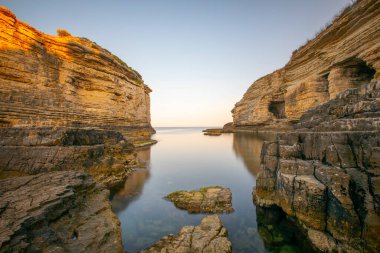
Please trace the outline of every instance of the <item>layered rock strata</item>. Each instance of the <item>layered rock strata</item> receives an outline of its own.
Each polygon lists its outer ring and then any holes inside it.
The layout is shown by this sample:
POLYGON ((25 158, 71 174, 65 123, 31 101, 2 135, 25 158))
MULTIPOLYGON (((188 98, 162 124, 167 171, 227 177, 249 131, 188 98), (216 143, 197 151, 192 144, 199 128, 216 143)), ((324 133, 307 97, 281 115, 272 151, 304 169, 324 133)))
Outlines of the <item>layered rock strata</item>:
POLYGON ((368 83, 380 69, 380 2, 376 0, 358 0, 353 5, 348 7, 328 26, 312 40, 294 52, 289 62, 281 69, 261 78, 253 83, 246 92, 241 100, 237 103, 232 111, 235 126, 243 129, 247 127, 261 129, 265 128, 289 129, 294 122, 298 122, 301 117, 306 111, 334 98, 346 89, 359 87, 363 84, 368 83))
POLYGON ((380 105, 380 81, 374 81, 355 89, 350 89, 340 94, 334 99, 304 114, 297 126, 297 131, 279 134, 276 141, 264 143, 262 151, 261 170, 258 176, 254 197, 257 205, 264 206, 278 205, 287 214, 296 218, 306 230, 308 238, 316 249, 328 252, 334 251, 357 252, 379 252, 380 248, 378 237, 380 233, 380 123, 379 119, 380 105))
POLYGON ((1 66, 0 71, 1 83, 0 118, 3 126, 92 126, 116 129, 126 133, 135 128, 151 130, 150 125, 149 87, 145 85, 140 75, 117 57, 88 39, 75 37, 68 34, 57 36, 47 35, 16 19, 15 15, 6 9, 1 7, 0 12, 0 52, 1 66))
POLYGON ((186 210, 190 213, 229 213, 235 211, 232 207, 232 194, 229 188, 225 188, 218 186, 211 186, 192 191, 178 191, 171 193, 165 197, 167 199, 174 203, 174 205, 178 208, 186 210))
POLYGON ((200 253, 204 252, 211 253, 228 253, 232 252, 232 245, 227 236, 227 231, 217 215, 207 216, 203 218, 200 225, 196 226, 184 226, 177 235, 171 235, 164 237, 159 241, 148 249, 141 252, 142 253, 159 253, 163 252, 172 253, 190 252, 195 253, 200 253))
POLYGON ((0 136, 2 136, 0 143, 0 178, 29 175, 52 171, 75 170, 83 170, 88 172, 99 181, 111 187, 123 182, 133 168, 144 166, 137 157, 132 144, 127 142, 119 132, 109 130, 85 128, 46 128, 0 128, 0 136))
POLYGON ((0 7, 0 135, 0 178, 32 174, 56 170, 84 169, 101 181, 111 186, 124 181, 131 168, 139 165, 132 147, 154 143, 148 140, 154 131, 150 125, 150 114, 149 87, 145 85, 140 75, 117 57, 88 39, 71 36, 68 32, 61 31, 58 36, 47 35, 16 19, 15 15, 3 7, 0 7))
POLYGON ((0 252, 122 252, 121 230, 119 221, 112 211, 108 200, 109 191, 95 182, 88 174, 71 171, 59 172, 44 173, 30 176, 1 180, 0 185, 0 252))

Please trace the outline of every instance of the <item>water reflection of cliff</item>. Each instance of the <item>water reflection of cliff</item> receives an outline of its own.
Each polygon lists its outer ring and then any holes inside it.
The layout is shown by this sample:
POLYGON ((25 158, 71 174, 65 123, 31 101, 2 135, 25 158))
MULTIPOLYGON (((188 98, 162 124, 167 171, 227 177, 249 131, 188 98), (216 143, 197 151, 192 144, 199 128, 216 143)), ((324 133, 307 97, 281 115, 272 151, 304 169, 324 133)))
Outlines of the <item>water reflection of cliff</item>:
POLYGON ((274 134, 270 133, 246 133, 240 132, 242 133, 235 133, 233 139, 233 149, 237 156, 241 157, 246 167, 250 172, 254 176, 256 176, 260 169, 260 157, 262 145, 264 141, 269 140, 274 140, 274 134))
POLYGON ((131 173, 126 180, 123 186, 119 188, 115 192, 112 197, 112 208, 116 213, 125 209, 128 205, 130 203, 139 198, 143 190, 145 182, 149 179, 150 175, 150 147, 140 149, 136 151, 139 162, 142 166, 131 173))

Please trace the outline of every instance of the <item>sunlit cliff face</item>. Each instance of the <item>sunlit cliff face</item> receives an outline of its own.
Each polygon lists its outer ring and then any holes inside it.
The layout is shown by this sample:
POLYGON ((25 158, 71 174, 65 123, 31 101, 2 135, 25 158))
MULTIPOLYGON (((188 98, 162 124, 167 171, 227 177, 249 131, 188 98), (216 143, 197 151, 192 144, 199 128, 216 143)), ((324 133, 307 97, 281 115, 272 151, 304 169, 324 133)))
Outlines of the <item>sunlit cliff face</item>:
POLYGON ((2 84, 0 91, 0 125, 5 126, 55 126, 59 125, 118 126, 150 126, 150 89, 143 81, 139 74, 118 58, 88 39, 71 36, 68 32, 60 32, 60 36, 47 35, 16 19, 15 15, 5 8, 0 6, 0 59, 2 67, 0 73, 2 84))

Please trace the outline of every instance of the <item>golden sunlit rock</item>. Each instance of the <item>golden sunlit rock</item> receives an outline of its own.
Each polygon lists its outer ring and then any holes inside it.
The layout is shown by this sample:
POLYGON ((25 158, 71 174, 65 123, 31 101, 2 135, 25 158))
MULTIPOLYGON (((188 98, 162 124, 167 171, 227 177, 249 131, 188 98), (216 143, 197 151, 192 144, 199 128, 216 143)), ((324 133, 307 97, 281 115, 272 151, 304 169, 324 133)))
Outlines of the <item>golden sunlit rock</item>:
POLYGON ((378 27, 380 26, 380 2, 376 0, 362 0, 346 8, 339 17, 323 30, 312 40, 294 52, 289 62, 282 68, 255 81, 249 88, 241 99, 232 110, 235 126, 266 126, 278 128, 287 128, 291 122, 298 121, 306 111, 332 99, 338 94, 349 88, 355 88, 370 81, 380 69, 380 36, 378 27))
POLYGON ((16 19, 15 15, 5 8, 0 7, 0 59, 1 63, 0 74, 2 81, 0 92, 0 118, 2 126, 68 126, 81 124, 87 126, 128 127, 139 127, 147 133, 151 133, 150 120, 150 89, 143 81, 139 74, 117 57, 86 38, 73 37, 66 30, 58 30, 58 36, 47 35, 16 19))

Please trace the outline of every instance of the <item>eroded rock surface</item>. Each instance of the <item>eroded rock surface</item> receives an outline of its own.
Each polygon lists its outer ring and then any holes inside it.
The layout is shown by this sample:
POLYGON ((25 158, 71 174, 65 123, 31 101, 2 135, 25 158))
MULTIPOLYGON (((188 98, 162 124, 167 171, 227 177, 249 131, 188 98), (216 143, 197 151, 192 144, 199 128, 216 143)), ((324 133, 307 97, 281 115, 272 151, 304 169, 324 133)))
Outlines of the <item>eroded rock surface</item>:
POLYGON ((0 24, 2 29, 0 35, 0 58, 2 67, 0 71, 1 82, 0 97, 0 118, 3 126, 65 126, 69 125, 94 126, 106 126, 112 128, 135 127, 150 128, 150 110, 149 95, 151 91, 136 71, 105 49, 90 40, 69 35, 54 36, 45 34, 37 30, 25 23, 16 19, 15 15, 2 6, 0 10, 0 24))
POLYGON ((262 151, 261 170, 258 176, 254 197, 257 205, 264 206, 279 205, 286 214, 295 217, 307 228, 307 236, 316 249, 330 252, 340 250, 346 252, 380 252, 380 243, 377 237, 380 233, 380 200, 379 196, 380 158, 380 133, 379 129, 380 93, 380 81, 374 81, 357 89, 350 89, 340 94, 334 99, 306 113, 296 127, 297 131, 279 134, 276 141, 264 143, 262 151))
POLYGON ((252 84, 241 99, 232 110, 234 124, 238 129, 248 127, 263 129, 263 127, 279 129, 289 129, 293 123, 298 121, 306 111, 334 98, 340 93, 350 88, 356 88, 370 81, 380 70, 380 2, 376 0, 360 0, 344 10, 327 28, 320 32, 316 37, 294 52, 289 62, 281 69, 259 79, 252 84))
POLYGON ((109 199, 109 191, 97 184, 88 174, 71 171, 45 173, 29 176, 0 180, 0 252, 108 252, 122 252, 121 230, 119 221, 111 209, 109 199))
POLYGON ((165 198, 169 200, 178 208, 186 210, 190 213, 228 213, 233 212, 232 203, 232 194, 229 188, 225 188, 217 186, 213 186, 211 187, 207 187, 192 191, 177 191, 169 194, 165 198))
POLYGON ((0 128, 0 136, 2 137, 0 141, 0 178, 29 175, 52 171, 75 170, 83 170, 91 174, 97 181, 101 182, 110 187, 112 187, 122 183, 134 168, 145 167, 144 162, 139 159, 135 151, 133 144, 125 139, 121 133, 117 131, 94 128, 80 128, 68 127, 50 128, 46 127, 40 128, 12 128, 9 127, 5 128, 0 128))
POLYGON ((148 140, 154 131, 150 125, 150 106, 149 95, 151 91, 136 71, 105 49, 85 38, 74 37, 65 31, 58 36, 47 35, 16 19, 16 16, 4 7, 0 7, 0 83, 0 178, 28 175, 57 170, 86 170, 96 179, 110 186, 118 184, 124 180, 134 166, 139 166, 133 147, 154 143, 148 140))
POLYGON ((232 246, 227 237, 227 231, 216 214, 203 218, 200 225, 196 226, 184 226, 177 235, 171 235, 164 237, 159 241, 148 249, 141 252, 142 253, 162 253, 160 252, 174 253, 228 253, 232 252, 232 246))

